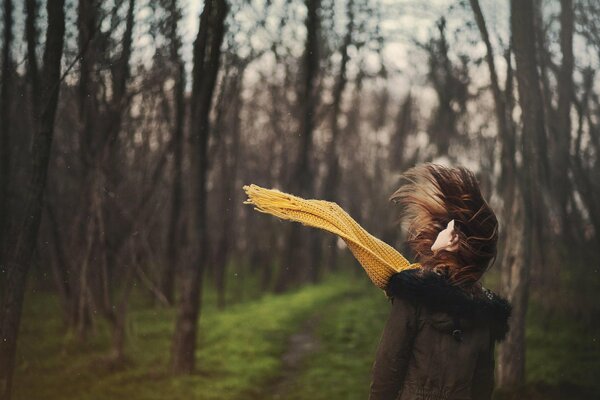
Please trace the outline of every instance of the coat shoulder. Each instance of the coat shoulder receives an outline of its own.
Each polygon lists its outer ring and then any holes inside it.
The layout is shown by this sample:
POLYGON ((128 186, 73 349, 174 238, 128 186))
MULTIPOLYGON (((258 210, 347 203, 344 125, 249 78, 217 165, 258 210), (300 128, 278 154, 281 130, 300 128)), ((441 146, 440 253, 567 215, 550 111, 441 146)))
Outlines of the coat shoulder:
POLYGON ((434 311, 440 311, 459 317, 484 321, 488 322, 495 340, 501 341, 505 338, 509 328, 508 322, 512 309, 511 305, 508 300, 491 290, 482 287, 474 293, 468 293, 459 287, 451 283, 447 278, 432 271, 417 268, 404 270, 391 276, 386 287, 385 292, 389 298, 398 298, 407 300, 414 304, 424 306, 434 311))

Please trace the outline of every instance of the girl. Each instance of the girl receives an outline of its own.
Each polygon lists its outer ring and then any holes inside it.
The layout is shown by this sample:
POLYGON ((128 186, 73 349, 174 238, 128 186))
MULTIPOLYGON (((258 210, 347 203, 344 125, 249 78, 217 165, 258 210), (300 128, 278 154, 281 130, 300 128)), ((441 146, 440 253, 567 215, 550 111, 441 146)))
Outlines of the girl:
POLYGON ((494 344, 506 336, 511 306, 507 301, 481 286, 479 279, 495 259, 498 224, 494 213, 482 197, 477 181, 472 172, 462 167, 452 168, 427 162, 408 170, 401 176, 409 182, 392 195, 392 200, 401 204, 408 229, 408 243, 419 262, 411 263, 391 246, 372 236, 335 203, 319 200, 308 200, 275 190, 252 185, 243 187, 249 197, 246 202, 262 212, 331 232, 343 239, 375 285, 383 290, 392 301, 392 309, 381 337, 372 371, 370 400, 390 399, 411 400, 490 399, 494 382, 494 344))
POLYGON ((408 182, 392 195, 391 199, 403 206, 404 221, 408 226, 408 244, 419 261, 420 268, 405 269, 391 276, 385 289, 392 302, 392 309, 382 334, 373 367, 370 400, 396 399, 405 400, 490 399, 494 385, 494 344, 506 336, 511 305, 504 299, 481 286, 480 279, 495 259, 498 224, 494 213, 483 198, 474 174, 464 167, 452 168, 434 164, 422 164, 407 171, 402 175, 408 182))

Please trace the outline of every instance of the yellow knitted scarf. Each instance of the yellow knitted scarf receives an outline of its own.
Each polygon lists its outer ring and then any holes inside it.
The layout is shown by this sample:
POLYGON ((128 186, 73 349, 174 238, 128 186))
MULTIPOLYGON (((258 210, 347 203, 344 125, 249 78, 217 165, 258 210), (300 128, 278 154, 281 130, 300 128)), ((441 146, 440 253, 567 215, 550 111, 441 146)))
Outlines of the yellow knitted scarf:
POLYGON ((395 273, 405 269, 421 267, 418 263, 412 264, 391 246, 371 235, 364 229, 336 203, 322 200, 308 200, 272 189, 266 189, 252 184, 243 188, 249 198, 243 203, 254 205, 256 210, 264 213, 271 214, 282 219, 294 221, 330 232, 342 238, 374 284, 381 289, 385 288, 390 277, 395 273))

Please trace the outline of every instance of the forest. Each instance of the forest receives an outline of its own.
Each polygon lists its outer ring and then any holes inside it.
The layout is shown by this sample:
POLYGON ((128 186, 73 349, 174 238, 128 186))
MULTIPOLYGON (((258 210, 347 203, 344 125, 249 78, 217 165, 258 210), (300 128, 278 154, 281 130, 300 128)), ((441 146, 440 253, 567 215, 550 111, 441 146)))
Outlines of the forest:
POLYGON ((389 310, 389 301, 367 278, 342 241, 335 236, 265 216, 244 204, 243 186, 252 183, 305 197, 335 201, 371 233, 410 257, 397 208, 389 200, 404 170, 424 162, 464 166, 475 172, 483 193, 499 219, 499 253, 483 284, 507 297, 513 306, 509 336, 496 349, 494 399, 599 399, 600 395, 600 83, 600 3, 595 0, 203 0, 1 0, 0 167, 0 400, 69 399, 367 399, 375 350, 389 310))

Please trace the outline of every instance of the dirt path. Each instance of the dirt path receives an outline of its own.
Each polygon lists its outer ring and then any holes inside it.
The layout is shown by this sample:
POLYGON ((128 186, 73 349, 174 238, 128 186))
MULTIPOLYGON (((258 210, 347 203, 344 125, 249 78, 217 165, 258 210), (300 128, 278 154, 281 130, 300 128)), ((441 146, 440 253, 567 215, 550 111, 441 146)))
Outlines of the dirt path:
POLYGON ((298 377, 303 371, 307 367, 306 363, 309 357, 320 350, 321 345, 318 333, 318 329, 321 321, 339 301, 357 295, 353 290, 341 293, 331 300, 325 305, 312 312, 300 325, 296 332, 289 336, 287 342, 286 349, 281 358, 282 363, 278 376, 271 380, 269 384, 263 387, 257 399, 279 400, 295 398, 289 394, 297 391, 298 377))
POLYGON ((317 351, 320 345, 316 330, 320 322, 321 314, 317 313, 312 315, 301 325, 300 329, 289 338, 286 352, 282 355, 282 368, 281 375, 273 382, 266 398, 275 400, 278 399, 285 399, 289 397, 288 393, 294 390, 295 379, 297 375, 302 368, 307 357, 317 351))

